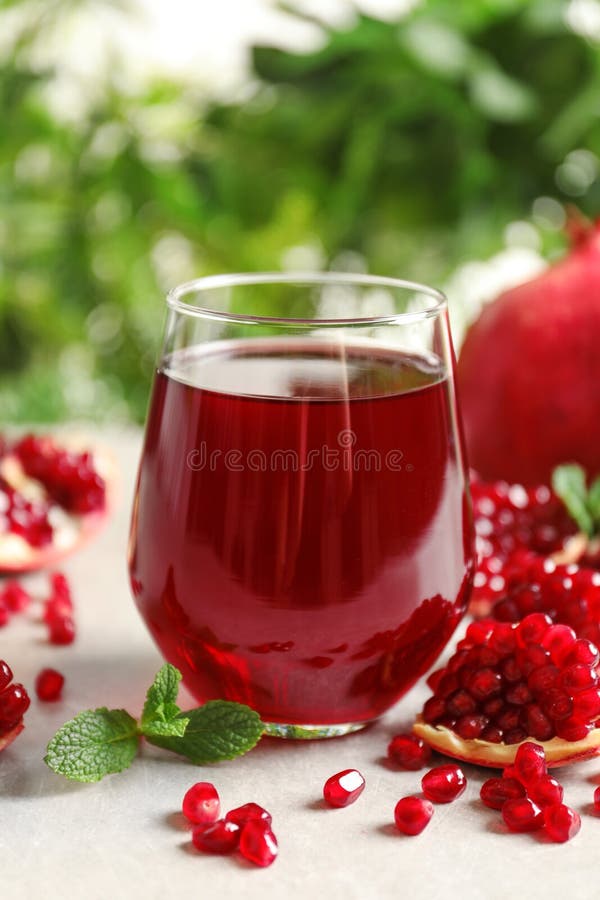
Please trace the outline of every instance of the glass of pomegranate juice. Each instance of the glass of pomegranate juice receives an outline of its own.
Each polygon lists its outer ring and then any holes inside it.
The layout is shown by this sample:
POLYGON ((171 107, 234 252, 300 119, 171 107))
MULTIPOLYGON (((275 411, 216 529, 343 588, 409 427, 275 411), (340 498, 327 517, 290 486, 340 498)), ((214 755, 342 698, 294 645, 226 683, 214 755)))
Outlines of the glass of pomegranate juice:
POLYGON ((327 737, 355 731, 387 711, 436 660, 465 610, 473 573, 472 524, 454 384, 453 357, 445 297, 431 288, 393 279, 334 273, 217 276, 188 283, 170 292, 163 352, 154 382, 132 520, 129 558, 132 589, 141 614, 163 655, 182 671, 185 685, 200 702, 219 697, 245 703, 258 711, 271 734, 287 737, 327 737))

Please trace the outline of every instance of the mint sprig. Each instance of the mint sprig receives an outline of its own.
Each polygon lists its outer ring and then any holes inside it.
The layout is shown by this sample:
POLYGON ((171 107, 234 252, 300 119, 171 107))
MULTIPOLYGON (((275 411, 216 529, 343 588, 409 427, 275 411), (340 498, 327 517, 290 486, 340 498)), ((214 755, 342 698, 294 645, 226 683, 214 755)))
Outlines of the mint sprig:
POLYGON ((182 673, 168 663, 160 669, 148 691, 139 724, 126 710, 101 708, 84 711, 61 727, 49 743, 44 761, 55 772, 69 779, 82 782, 95 782, 110 774, 122 771, 130 766, 138 752, 142 736, 150 743, 184 756, 197 765, 232 759, 247 752, 255 746, 264 732, 264 726, 257 713, 245 705, 227 701, 210 701, 203 706, 183 713, 176 702, 182 673))
POLYGON ((562 501, 571 517, 586 536, 592 538, 600 532, 600 478, 596 479, 588 489, 585 471, 582 467, 576 464, 568 464, 557 467, 554 471, 552 477, 552 487, 554 492, 562 501))

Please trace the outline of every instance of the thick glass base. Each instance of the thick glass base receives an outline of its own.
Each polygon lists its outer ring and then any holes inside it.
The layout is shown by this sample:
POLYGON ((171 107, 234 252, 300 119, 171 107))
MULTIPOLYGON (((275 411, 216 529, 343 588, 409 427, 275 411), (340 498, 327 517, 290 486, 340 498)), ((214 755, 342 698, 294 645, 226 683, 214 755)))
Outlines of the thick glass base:
POLYGON ((365 728, 370 722, 348 723, 330 725, 299 725, 280 723, 265 723, 265 734, 269 736, 294 740, 317 740, 344 736, 365 728))

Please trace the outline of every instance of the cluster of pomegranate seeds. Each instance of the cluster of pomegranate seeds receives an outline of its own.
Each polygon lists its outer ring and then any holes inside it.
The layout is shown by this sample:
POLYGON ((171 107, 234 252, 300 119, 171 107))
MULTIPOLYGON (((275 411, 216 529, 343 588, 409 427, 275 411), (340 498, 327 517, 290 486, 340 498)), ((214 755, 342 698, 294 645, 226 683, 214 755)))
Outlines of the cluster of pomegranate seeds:
POLYGON ((492 616, 500 621, 517 622, 532 612, 545 612, 554 622, 571 626, 578 637, 590 640, 596 644, 600 644, 600 572, 576 565, 556 565, 552 560, 531 560, 519 570, 509 571, 507 575, 508 585, 503 597, 493 607, 492 616))
POLYGON ((393 737, 388 746, 387 751, 388 759, 393 763, 401 768, 406 770, 415 771, 420 769, 427 765, 431 757, 431 749, 424 741, 415 735, 410 733, 406 734, 399 734, 393 737))
POLYGON ((503 595, 506 589, 508 573, 513 569, 522 567, 524 560, 540 560, 552 553, 562 549, 566 539, 576 532, 576 526, 561 500, 545 485, 529 488, 504 482, 485 483, 474 477, 471 482, 471 488, 476 536, 476 547, 479 561, 474 583, 474 606, 489 606, 503 595))
POLYGON ((557 780, 547 774, 546 758, 543 747, 532 742, 525 742, 517 750, 514 765, 505 769, 503 777, 489 779, 483 784, 480 795, 484 805, 501 811, 505 823, 510 831, 522 833, 543 829, 548 837, 554 842, 565 842, 577 834, 582 823, 578 813, 563 803, 563 788, 557 780))
POLYGON ((51 592, 44 605, 43 620, 47 624, 50 643, 62 645, 70 644, 74 641, 76 634, 73 612, 73 605, 70 588, 66 577, 61 573, 53 573, 50 578, 51 592))
POLYGON ((41 548, 47 546, 52 542, 53 534, 53 529, 48 517, 49 508, 48 504, 42 501, 33 501, 28 499, 19 491, 14 488, 4 477, 0 475, 0 533, 11 533, 23 538, 34 548, 41 548))
POLYGON ((57 446, 51 438, 37 436, 30 434, 18 442, 13 449, 27 475, 41 482, 52 499, 70 513, 81 515, 103 510, 106 500, 106 485, 104 480, 95 469, 92 455, 88 452, 79 453, 57 446))
POLYGON ((229 811, 224 818, 219 818, 221 809, 219 795, 213 784, 206 782, 199 782, 191 787, 184 796, 182 810, 187 819, 195 825, 192 835, 192 842, 197 849, 206 853, 226 855, 238 850, 242 856, 250 862, 260 867, 267 867, 273 863, 278 853, 278 844, 271 827, 272 817, 265 809, 254 803, 248 803, 229 811))
POLYGON ((597 671, 600 654, 595 645, 586 639, 579 639, 570 626, 553 623, 550 617, 542 613, 532 613, 517 624, 488 619, 472 623, 446 667, 432 674, 428 682, 435 694, 425 703, 421 717, 426 723, 451 729, 465 740, 478 739, 491 743, 518 744, 530 737, 540 741, 547 741, 556 736, 567 741, 580 741, 588 735, 600 715, 600 690, 597 671))
POLYGON ((38 699, 44 702, 51 702, 58 701, 61 697, 65 679, 63 675, 55 669, 49 668, 45 668, 40 671, 35 682, 35 689, 38 699))
POLYGON ((355 769, 346 769, 328 778, 323 787, 323 794, 325 802, 330 806, 336 808, 341 808, 349 806, 357 800, 364 790, 365 786, 365 780, 361 773, 355 769))
POLYGON ((25 688, 22 684, 13 682, 13 674, 9 666, 4 660, 0 660, 0 750, 5 746, 11 733, 18 728, 24 715, 30 704, 30 699, 25 688))

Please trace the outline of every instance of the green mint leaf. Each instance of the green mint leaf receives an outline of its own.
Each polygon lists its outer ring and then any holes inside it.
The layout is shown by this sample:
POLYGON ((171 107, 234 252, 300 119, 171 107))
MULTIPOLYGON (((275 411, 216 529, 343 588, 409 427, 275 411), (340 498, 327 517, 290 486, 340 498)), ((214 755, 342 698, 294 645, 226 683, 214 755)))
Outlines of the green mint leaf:
POLYGON ((166 722, 157 720, 146 724, 143 731, 144 736, 149 740, 154 736, 161 737, 174 737, 179 738, 183 737, 185 733, 190 720, 187 718, 174 718, 166 722))
POLYGON ((181 675, 178 669, 169 664, 165 664, 156 675, 153 683, 148 690, 141 720, 141 729, 143 733, 147 733, 149 728, 157 722, 168 722, 176 718, 182 712, 176 703, 181 675))
POLYGON ((197 764, 205 764, 234 758, 251 750, 258 742, 264 731, 264 726, 257 713, 245 705, 227 701, 216 700, 208 702, 202 707, 182 713, 190 721, 183 737, 148 736, 149 741, 158 746, 184 756, 197 764))
POLYGON ((594 533, 598 533, 600 530, 600 476, 592 484, 588 493, 588 509, 594 521, 594 533))
POLYGON ((585 473, 581 466, 574 464, 558 466, 554 471, 552 477, 552 486, 555 494, 561 499, 570 515, 576 522, 580 530, 589 536, 593 536, 594 528, 594 522, 588 506, 588 494, 585 473))
POLYGON ((82 782, 95 782, 110 774, 119 772, 129 767, 138 752, 139 736, 136 722, 124 709, 110 710, 106 707, 82 712, 61 727, 49 743, 44 760, 53 771, 69 779, 82 782))

